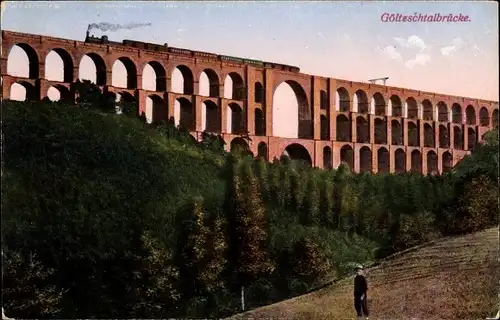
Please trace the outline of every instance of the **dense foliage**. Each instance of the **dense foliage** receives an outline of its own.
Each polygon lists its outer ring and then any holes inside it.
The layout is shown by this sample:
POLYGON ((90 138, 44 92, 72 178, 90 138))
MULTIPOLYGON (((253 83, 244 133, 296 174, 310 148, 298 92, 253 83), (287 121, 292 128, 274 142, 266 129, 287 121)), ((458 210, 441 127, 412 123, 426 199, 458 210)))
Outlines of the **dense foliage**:
MULTIPOLYGON (((310 168, 286 158, 271 164, 240 153, 225 153, 223 139, 207 133, 199 143, 169 122, 149 125, 131 113, 115 114, 112 100, 103 98, 94 87, 79 83, 72 88, 79 93, 79 104, 53 103, 2 102, 2 123, 4 161, 2 179, 2 246, 4 255, 3 302, 7 316, 18 318, 123 318, 220 317, 239 311, 240 291, 244 288, 247 309, 300 294, 351 271, 354 263, 368 263, 374 259, 446 235, 476 231, 496 223, 498 218, 498 132, 490 133, 485 141, 451 173, 439 176, 423 176, 415 174, 385 175, 352 174, 346 166, 327 171, 310 168)), ((134 104, 120 103, 128 110, 136 110, 134 104)))

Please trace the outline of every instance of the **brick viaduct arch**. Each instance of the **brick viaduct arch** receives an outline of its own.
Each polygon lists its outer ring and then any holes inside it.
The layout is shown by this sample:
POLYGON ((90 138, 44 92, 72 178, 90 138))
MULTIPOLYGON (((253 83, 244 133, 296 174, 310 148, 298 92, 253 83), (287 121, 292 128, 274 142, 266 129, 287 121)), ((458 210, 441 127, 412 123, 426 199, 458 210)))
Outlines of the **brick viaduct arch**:
POLYGON ((280 157, 285 150, 293 158, 302 159, 317 167, 336 167, 344 162, 355 171, 386 172, 418 171, 423 173, 447 171, 473 148, 485 132, 498 125, 498 102, 444 95, 414 90, 321 77, 300 73, 298 68, 274 63, 243 59, 202 52, 125 40, 121 43, 111 42, 104 38, 88 38, 85 42, 6 31, 2 31, 2 97, 9 97, 11 86, 16 83, 26 88, 27 98, 36 100, 45 98, 50 87, 58 88, 63 99, 71 99, 69 85, 78 78, 80 64, 85 55, 94 62, 96 84, 113 97, 119 95, 129 100, 136 99, 140 112, 144 112, 147 96, 153 101, 153 121, 166 120, 174 116, 174 106, 177 101, 180 106, 180 123, 190 130, 195 139, 200 139, 202 130, 202 105, 205 104, 206 130, 222 134, 227 143, 227 148, 242 143, 238 138, 239 133, 248 132, 253 141, 247 148, 252 154, 270 160, 280 157), (299 133, 297 139, 272 137, 273 97, 276 88, 283 83, 288 83, 295 93, 299 104, 299 133), (21 78, 7 74, 7 59, 9 51, 16 45, 23 49, 29 60, 29 77, 21 78), (52 50, 60 56, 64 64, 63 81, 53 81, 45 79, 45 59, 52 50), (112 68, 115 61, 121 61, 127 70, 127 84, 125 89, 112 86, 112 68), (143 89, 143 70, 148 64, 155 72, 154 90, 143 89), (181 73, 184 80, 182 92, 172 92, 172 75, 175 69, 181 73), (209 86, 208 93, 200 95, 199 81, 202 74, 208 78, 209 86), (224 81, 228 76, 232 81, 232 98, 224 97, 224 81), (226 127, 227 111, 232 113, 231 129, 226 127))

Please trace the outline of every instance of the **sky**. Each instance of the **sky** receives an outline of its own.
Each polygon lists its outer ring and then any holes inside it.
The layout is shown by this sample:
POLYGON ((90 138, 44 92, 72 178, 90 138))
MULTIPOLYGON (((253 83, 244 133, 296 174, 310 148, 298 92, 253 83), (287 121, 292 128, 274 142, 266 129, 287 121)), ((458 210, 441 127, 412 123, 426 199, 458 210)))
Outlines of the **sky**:
MULTIPOLYGON (((113 41, 131 39, 209 52, 300 66, 301 72, 321 76, 366 82, 372 78, 389 77, 387 85, 461 96, 498 101, 499 90, 498 63, 498 6, 496 2, 465 1, 449 2, 387 2, 383 1, 349 2, 333 1, 329 2, 297 1, 193 2, 133 2, 35 1, 2 1, 2 29, 84 41, 87 26, 92 23, 106 22, 115 24, 150 23, 151 26, 133 29, 103 32, 94 30, 93 35, 100 36, 105 34, 113 41), (396 22, 384 21, 384 14, 438 14, 444 16, 450 14, 468 16, 468 22, 396 22)), ((276 90, 273 106, 274 135, 294 137, 297 133, 297 119, 290 116, 298 108, 293 92, 285 83, 276 90)), ((8 73, 21 75, 27 72, 25 57, 20 49, 14 48, 9 56, 8 73)), ((58 78, 61 72, 57 67, 61 62, 55 52, 46 59, 47 77, 58 78)), ((113 67, 113 85, 124 86, 126 72, 119 61, 113 67)), ((95 67, 88 60, 80 64, 80 78, 91 78, 95 67)), ((154 85, 153 69, 144 71, 145 87, 154 85)), ((180 86, 179 75, 174 73, 173 88, 176 92, 180 86)), ((22 96, 22 89, 13 88, 12 96, 22 96)), ((200 79, 200 86, 205 92, 205 79, 200 79)), ((49 96, 57 99, 57 93, 49 92, 49 96)))

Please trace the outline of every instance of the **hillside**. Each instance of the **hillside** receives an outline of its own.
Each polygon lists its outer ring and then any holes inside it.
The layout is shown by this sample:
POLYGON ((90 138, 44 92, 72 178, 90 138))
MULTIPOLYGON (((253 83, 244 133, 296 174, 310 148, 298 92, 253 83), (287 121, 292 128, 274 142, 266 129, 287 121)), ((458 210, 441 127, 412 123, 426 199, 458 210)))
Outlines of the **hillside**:
MULTIPOLYGON (((240 312, 241 287, 245 293, 245 307, 254 309, 299 296, 331 280, 349 275, 356 263, 368 264, 411 247, 446 236, 473 233, 498 224, 498 160, 498 132, 494 132, 451 174, 430 177, 412 173, 389 175, 354 174, 344 165, 334 170, 317 170, 285 158, 272 163, 248 156, 245 150, 223 151, 222 137, 206 133, 197 143, 186 130, 170 123, 148 124, 137 113, 136 105, 120 102, 123 113, 118 116, 115 104, 89 83, 75 83, 74 88, 79 94, 77 105, 60 102, 2 102, 2 244, 3 262, 2 297, 6 315, 13 318, 224 318, 240 312)), ((351 315, 350 284, 342 282, 322 295, 318 293, 260 310, 277 310, 287 317, 314 318, 303 302, 318 303, 317 316, 341 319, 351 315)), ((389 291, 398 298, 402 288, 398 280, 416 276, 402 273, 409 264, 391 262, 396 278, 387 280, 378 268, 371 271, 375 312, 382 315, 400 315, 399 305, 388 307, 377 299, 389 291)), ((478 301, 486 305, 469 308, 490 314, 492 301, 473 293, 465 297, 468 304, 478 301)), ((490 280, 459 268, 457 274, 464 286, 490 280)), ((432 280, 448 281, 450 273, 434 274, 431 266, 427 265, 428 278, 421 278, 423 289, 432 280)), ((442 297, 460 297, 462 286, 456 287, 442 297)), ((457 250, 454 259, 477 256, 457 250)), ((433 307, 447 299, 442 298, 426 309, 431 316, 433 307)), ((481 272, 487 266, 465 265, 481 272)), ((435 248, 434 254, 447 250, 446 246, 435 248)), ((421 251, 420 255, 429 255, 433 252, 421 251)))
MULTIPOLYGON (((384 261, 380 264, 365 271, 369 282, 369 301, 372 314, 369 319, 400 319, 404 318, 429 319, 482 319, 496 314, 497 294, 497 284, 500 279, 498 259, 498 228, 491 228, 484 231, 453 238, 446 238, 442 240, 384 261)), ((344 279, 333 285, 316 292, 234 316, 229 319, 354 319, 352 296, 352 277, 344 279)))
MULTIPOLYGON (((222 212, 226 178, 222 175, 226 157, 224 153, 193 142, 179 135, 179 129, 144 124, 139 118, 113 114, 94 108, 78 107, 61 103, 38 103, 3 101, 2 106, 3 157, 2 190, 2 246, 7 268, 4 272, 3 285, 4 308, 7 315, 13 318, 92 318, 161 318, 174 316, 207 314, 204 310, 190 309, 191 300, 178 302, 175 288, 182 288, 184 284, 175 273, 182 264, 176 260, 184 243, 178 227, 191 218, 185 208, 194 197, 202 197, 207 211, 214 216, 222 212), (163 260, 155 261, 158 251, 163 260), (167 286, 164 274, 169 275, 167 286)), ((364 237, 354 235, 346 237, 344 233, 314 226, 303 226, 287 217, 287 210, 268 207, 270 250, 275 255, 289 255, 282 252, 306 235, 320 238, 328 256, 341 273, 348 261, 371 261, 378 244, 364 237)), ((222 291, 216 305, 207 311, 227 316, 237 311, 239 296, 222 291)), ((286 299, 289 293, 271 292, 275 296, 262 298, 259 282, 247 291, 250 296, 254 290, 255 301, 248 301, 248 305, 259 306, 286 299)))

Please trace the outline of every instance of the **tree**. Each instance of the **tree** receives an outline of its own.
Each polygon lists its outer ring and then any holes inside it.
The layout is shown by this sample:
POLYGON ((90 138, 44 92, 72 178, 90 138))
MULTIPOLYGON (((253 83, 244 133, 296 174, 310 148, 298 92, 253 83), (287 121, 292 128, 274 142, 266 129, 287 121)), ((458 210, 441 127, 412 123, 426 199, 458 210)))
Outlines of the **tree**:
MULTIPOLYGON (((281 208, 285 208, 290 202, 291 196, 290 192, 291 188, 290 172, 291 166, 291 161, 285 161, 284 163, 277 166, 278 175, 276 178, 274 187, 277 188, 277 197, 275 198, 281 208)), ((286 160, 290 158, 285 157, 286 160)))
POLYGON ((194 296, 202 294, 203 285, 199 278, 201 264, 205 258, 206 254, 207 243, 210 231, 205 224, 205 214, 203 206, 203 199, 199 197, 195 197, 186 209, 181 211, 178 220, 180 221, 179 232, 179 237, 177 245, 178 249, 177 264, 180 271, 180 275, 182 283, 181 287, 184 298, 188 299, 194 296))
POLYGON ((267 202, 273 198, 270 197, 269 178, 269 170, 268 166, 266 162, 263 158, 259 158, 254 162, 257 178, 260 184, 260 189, 264 200, 267 202))
MULTIPOLYGON (((180 271, 180 284, 179 288, 187 307, 193 300, 198 301, 202 298, 210 297, 218 290, 224 287, 221 275, 225 267, 225 257, 226 243, 222 228, 222 221, 216 217, 207 217, 203 204, 203 199, 196 196, 180 214, 179 238, 177 244, 178 252, 176 258, 176 262, 177 266, 180 271)), ((213 309, 213 301, 211 301, 212 307, 213 309)))
POLYGON ((64 291, 56 285, 55 277, 56 269, 46 269, 34 253, 23 253, 19 251, 14 252, 7 249, 2 258, 3 262, 2 267, 2 303, 8 311, 8 314, 14 317, 35 318, 53 318, 57 317, 61 309, 61 304, 64 291))
POLYGON ((234 285, 242 286, 246 287, 256 280, 259 276, 270 273, 274 270, 274 266, 267 252, 267 239, 265 213, 265 208, 262 200, 258 182, 254 175, 250 166, 246 166, 240 167, 239 160, 230 154, 228 164, 229 177, 226 199, 226 214, 228 215, 229 229, 229 254, 228 254, 233 272, 234 285))
POLYGON ((495 225, 498 220, 499 209, 498 204, 498 185, 491 180, 488 176, 483 174, 477 177, 471 177, 470 182, 462 181, 458 188, 461 190, 455 210, 451 214, 453 225, 453 233, 466 233, 478 231, 489 226, 495 225))
POLYGON ((122 95, 118 103, 118 106, 123 114, 129 116, 139 116, 139 109, 138 104, 136 100, 130 101, 126 100, 122 95))
POLYGON ((334 227, 334 223, 333 206, 334 206, 333 199, 333 182, 329 174, 327 174, 323 177, 321 186, 320 187, 320 211, 321 223, 325 226, 332 228, 334 227))
MULTIPOLYGON (((71 93, 75 95, 77 104, 82 107, 92 109, 97 109, 107 113, 116 113, 116 108, 115 95, 109 92, 103 93, 99 86, 93 83, 89 80, 85 80, 81 81, 79 79, 70 85, 70 89, 71 93)), ((127 109, 126 112, 130 112, 127 109)))
POLYGON ((291 256, 292 273, 293 277, 305 283, 307 287, 315 284, 331 271, 331 265, 325 255, 316 241, 308 237, 304 237, 294 244, 292 249, 291 256))
POLYGON ((457 177, 461 179, 473 174, 477 175, 477 176, 483 173, 488 175, 491 180, 498 180, 499 178, 498 172, 499 168, 499 156, 498 152, 499 144, 499 130, 493 130, 483 134, 484 141, 477 146, 471 154, 463 158, 452 170, 457 177))
POLYGON ((318 185, 316 181, 316 177, 314 173, 310 171, 307 183, 307 192, 302 203, 300 212, 301 218, 302 223, 306 225, 320 225, 319 206, 320 199, 319 198, 319 194, 318 185))
POLYGON ((145 257, 142 261, 142 267, 136 275, 136 283, 141 283, 135 289, 139 299, 134 307, 134 313, 137 318, 164 318, 171 316, 179 315, 177 304, 181 297, 177 284, 180 276, 179 270, 175 264, 173 255, 158 238, 150 232, 145 232, 141 238, 142 243, 145 253, 145 257))
POLYGON ((102 93, 101 89, 96 85, 89 80, 85 80, 81 81, 79 79, 70 85, 70 89, 72 93, 76 94, 76 101, 78 105, 91 108, 100 105, 102 93))
POLYGON ((224 150, 225 142, 221 135, 216 135, 216 134, 204 131, 202 134, 202 138, 201 145, 208 149, 218 153, 222 153, 224 150))
POLYGON ((288 204, 290 211, 299 215, 302 215, 303 208, 301 208, 304 197, 304 193, 303 180, 301 176, 297 171, 297 169, 292 167, 290 170, 289 178, 290 184, 289 198, 290 200, 288 204))
POLYGON ((440 235, 435 228, 434 216, 429 212, 418 212, 420 213, 406 214, 401 215, 399 230, 398 234, 393 235, 390 240, 392 247, 392 252, 396 252, 410 248, 438 238, 440 235))

